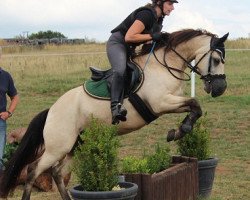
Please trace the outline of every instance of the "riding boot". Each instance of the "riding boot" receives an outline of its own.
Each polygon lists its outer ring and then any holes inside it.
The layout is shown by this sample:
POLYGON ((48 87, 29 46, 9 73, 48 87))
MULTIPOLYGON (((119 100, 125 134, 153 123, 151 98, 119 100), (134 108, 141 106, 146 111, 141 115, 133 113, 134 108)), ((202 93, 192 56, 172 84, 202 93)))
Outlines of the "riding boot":
POLYGON ((112 120, 112 124, 117 124, 121 121, 126 121, 127 110, 125 108, 122 104, 123 103, 124 87, 124 79, 116 75, 114 72, 111 85, 111 106, 112 120))

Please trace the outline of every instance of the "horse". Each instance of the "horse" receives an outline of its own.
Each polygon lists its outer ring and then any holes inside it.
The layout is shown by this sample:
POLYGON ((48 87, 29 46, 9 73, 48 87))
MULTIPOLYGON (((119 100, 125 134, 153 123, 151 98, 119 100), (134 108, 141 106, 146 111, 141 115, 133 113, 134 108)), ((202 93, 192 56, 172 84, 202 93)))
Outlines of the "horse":
MULTIPOLYGON (((199 102, 194 98, 187 97, 183 96, 183 87, 185 80, 189 80, 185 69, 189 68, 200 76, 204 83, 204 90, 213 97, 221 96, 227 88, 226 77, 224 72, 225 54, 225 48, 224 43, 227 39, 229 32, 220 38, 216 35, 204 30, 185 29, 168 34, 165 33, 162 41, 155 43, 148 48, 142 48, 143 50, 133 57, 134 62, 140 66, 143 72, 144 80, 140 87, 135 93, 139 99, 139 104, 143 103, 150 117, 151 121, 164 114, 171 113, 188 113, 177 129, 173 129, 168 132, 167 141, 177 140, 185 136, 185 134, 192 130, 194 123, 202 116, 202 112, 199 102), (191 60, 195 60, 195 65, 190 64, 191 60)), ((0 197, 7 197, 15 188, 17 179, 23 167, 29 164, 28 171, 28 176, 25 185, 22 200, 29 200, 35 179, 45 170, 52 167, 52 175, 62 199, 69 200, 70 197, 64 185, 62 177, 63 170, 69 169, 70 159, 79 134, 90 124, 91 118, 97 118, 107 124, 111 124, 110 101, 94 98, 87 94, 82 85, 68 91, 59 98, 50 108, 43 111, 33 118, 18 148, 8 163, 0 179, 0 197), (42 147, 43 149, 42 156, 38 159, 34 159, 42 147)), ((118 123, 118 135, 126 134, 141 128, 150 123, 132 104, 127 98, 124 98, 124 105, 128 111, 127 116, 127 121, 118 123)))

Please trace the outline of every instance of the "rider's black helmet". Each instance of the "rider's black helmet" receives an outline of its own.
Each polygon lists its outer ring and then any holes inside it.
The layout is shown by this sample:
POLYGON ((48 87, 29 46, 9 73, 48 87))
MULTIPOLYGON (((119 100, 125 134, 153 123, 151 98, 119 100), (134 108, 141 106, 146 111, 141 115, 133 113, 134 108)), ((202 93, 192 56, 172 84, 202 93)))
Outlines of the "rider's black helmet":
POLYGON ((162 4, 167 1, 169 1, 173 3, 178 3, 178 1, 176 0, 152 0, 153 5, 156 5, 158 1, 159 2, 161 3, 159 4, 162 4))
MULTIPOLYGON (((152 0, 152 6, 155 6, 153 7, 158 6, 159 6, 162 11, 163 14, 163 6, 164 2, 170 1, 170 2, 174 3, 178 3, 178 1, 174 0, 152 0)), ((164 18, 164 14, 162 17, 164 18)))

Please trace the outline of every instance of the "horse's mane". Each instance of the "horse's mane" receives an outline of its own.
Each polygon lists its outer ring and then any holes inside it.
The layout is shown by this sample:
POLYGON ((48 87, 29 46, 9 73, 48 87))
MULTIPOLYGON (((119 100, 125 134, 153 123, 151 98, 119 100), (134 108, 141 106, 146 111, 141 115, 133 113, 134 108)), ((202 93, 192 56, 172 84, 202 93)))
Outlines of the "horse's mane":
MULTIPOLYGON (((213 37, 216 36, 216 35, 209 32, 205 30, 199 29, 195 30, 193 29, 185 29, 170 33, 163 33, 162 37, 162 41, 156 43, 155 50, 164 47, 166 48, 166 51, 168 51, 172 48, 174 48, 180 44, 198 36, 205 35, 213 37)), ((152 49, 152 44, 144 44, 140 50, 133 55, 133 57, 141 56, 146 54, 150 53, 151 47, 152 49)))

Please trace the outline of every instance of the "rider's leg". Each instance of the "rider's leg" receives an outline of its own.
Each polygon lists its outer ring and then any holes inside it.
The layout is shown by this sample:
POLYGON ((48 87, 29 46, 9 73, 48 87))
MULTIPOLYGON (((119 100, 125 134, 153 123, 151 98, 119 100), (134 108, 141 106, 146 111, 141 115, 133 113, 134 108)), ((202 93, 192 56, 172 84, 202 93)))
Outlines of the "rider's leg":
POLYGON ((112 73, 111 88, 111 104, 112 120, 112 124, 118 124, 120 120, 121 121, 126 121, 126 118, 127 110, 123 107, 122 102, 123 104, 124 86, 126 73, 127 53, 126 45, 124 40, 124 36, 121 33, 117 32, 113 34, 112 35, 107 44, 107 49, 108 57, 112 67, 113 75, 112 73))

